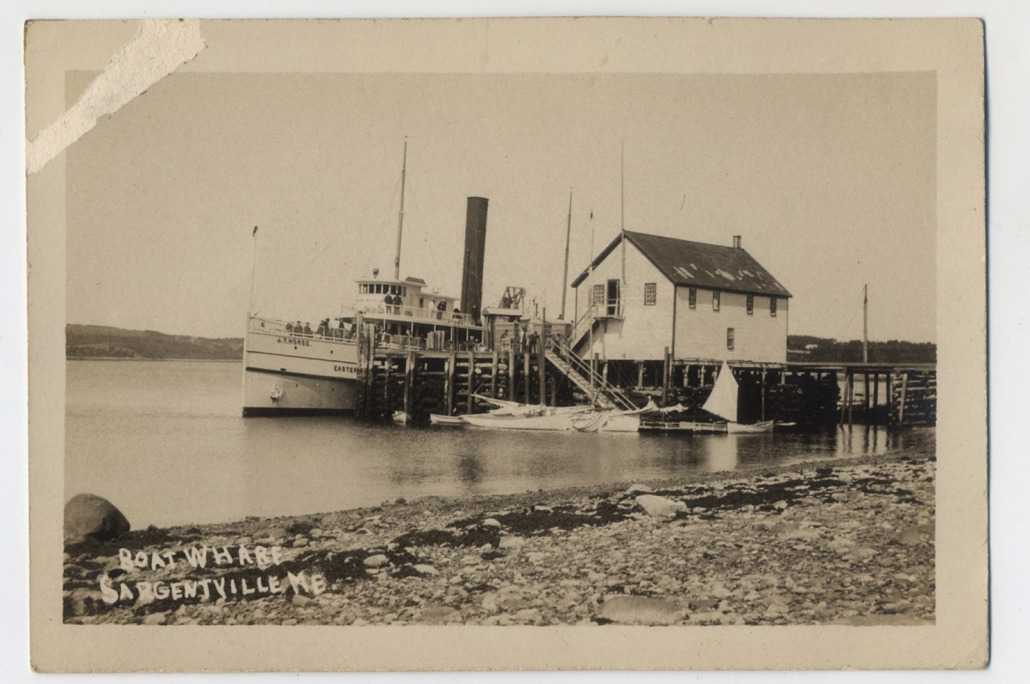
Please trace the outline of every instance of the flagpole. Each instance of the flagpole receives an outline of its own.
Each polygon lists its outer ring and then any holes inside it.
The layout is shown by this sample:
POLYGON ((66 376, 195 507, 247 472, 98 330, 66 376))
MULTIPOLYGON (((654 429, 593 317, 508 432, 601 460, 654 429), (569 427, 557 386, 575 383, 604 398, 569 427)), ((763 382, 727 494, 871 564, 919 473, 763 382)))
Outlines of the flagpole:
POLYGON ((254 226, 252 234, 252 263, 251 280, 250 301, 249 310, 252 317, 255 313, 254 306, 255 281, 257 246, 257 236, 258 226, 254 226))

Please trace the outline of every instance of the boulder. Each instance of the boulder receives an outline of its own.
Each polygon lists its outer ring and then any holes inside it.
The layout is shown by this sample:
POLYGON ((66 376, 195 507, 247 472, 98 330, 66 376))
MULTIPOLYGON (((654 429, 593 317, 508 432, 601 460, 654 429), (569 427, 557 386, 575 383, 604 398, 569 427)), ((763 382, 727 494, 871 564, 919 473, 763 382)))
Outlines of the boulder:
POLYGON ((130 523, 116 507, 104 498, 91 494, 78 494, 66 503, 64 511, 64 536, 66 542, 77 542, 89 538, 99 540, 109 540, 114 539, 130 530, 130 523))
POLYGON ((364 559, 363 564, 366 568, 376 568, 384 566, 389 563, 389 558, 383 554, 376 554, 367 557, 364 559))
POLYGON ((665 599, 627 595, 615 595, 605 597, 604 603, 599 607, 597 618, 614 623, 636 625, 668 625, 678 623, 685 613, 678 604, 665 599))
POLYGON ((687 505, 681 501, 676 501, 668 498, 655 495, 647 494, 635 497, 636 503, 642 507, 650 517, 673 517, 679 512, 687 512, 687 505))

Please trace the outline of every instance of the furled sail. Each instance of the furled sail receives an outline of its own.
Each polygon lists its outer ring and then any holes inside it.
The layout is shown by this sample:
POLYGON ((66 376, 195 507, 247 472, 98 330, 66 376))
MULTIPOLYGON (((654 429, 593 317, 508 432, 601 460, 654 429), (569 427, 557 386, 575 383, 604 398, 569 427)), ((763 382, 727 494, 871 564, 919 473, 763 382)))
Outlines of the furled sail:
POLYGON ((738 390, 738 384, 725 360, 719 373, 712 391, 702 408, 711 413, 731 422, 737 422, 738 390))

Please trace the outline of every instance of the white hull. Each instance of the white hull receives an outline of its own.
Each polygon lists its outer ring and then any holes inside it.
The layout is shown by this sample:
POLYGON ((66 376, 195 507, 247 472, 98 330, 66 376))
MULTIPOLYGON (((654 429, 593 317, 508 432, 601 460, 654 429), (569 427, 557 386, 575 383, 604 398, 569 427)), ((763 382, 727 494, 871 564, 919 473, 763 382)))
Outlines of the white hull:
POLYGON ((430 414, 430 420, 432 425, 449 426, 460 426, 464 424, 461 418, 457 416, 450 416, 438 414, 430 414))
POLYGON ((262 330, 257 327, 261 322, 256 320, 247 334, 244 358, 244 383, 243 416, 349 412, 355 410, 357 395, 357 347, 353 340, 348 340, 289 334, 262 330))
MULTIPOLYGON (((573 429, 573 420, 581 412, 559 411, 552 408, 546 410, 541 414, 529 416, 496 415, 486 414, 473 414, 460 416, 463 422, 474 427, 494 429, 521 430, 564 431, 573 429)), ((582 411, 590 410, 584 407, 582 411)))
POLYGON ((246 370, 244 380, 243 416, 249 416, 330 413, 341 413, 353 411, 356 405, 357 385, 353 380, 312 377, 262 371, 246 370))
POLYGON ((726 432, 729 434, 754 434, 769 433, 773 432, 775 424, 774 421, 762 421, 754 424, 741 424, 733 422, 726 423, 726 432))

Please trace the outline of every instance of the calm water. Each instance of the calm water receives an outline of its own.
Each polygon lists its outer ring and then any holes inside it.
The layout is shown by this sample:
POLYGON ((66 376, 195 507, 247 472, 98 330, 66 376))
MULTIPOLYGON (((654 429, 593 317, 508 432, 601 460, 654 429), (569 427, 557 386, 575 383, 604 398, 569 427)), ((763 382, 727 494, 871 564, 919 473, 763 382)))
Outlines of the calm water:
POLYGON ((510 493, 560 486, 632 481, 724 470, 755 468, 816 457, 860 456, 900 448, 933 446, 933 429, 889 435, 882 429, 855 426, 817 434, 725 435, 662 435, 498 432, 472 429, 400 427, 364 424, 349 418, 240 418, 242 370, 239 363, 201 362, 68 361, 65 496, 87 491, 108 498, 126 514, 135 529, 147 526, 229 521, 249 516, 274 516, 320 512, 372 505, 404 496, 510 493))

